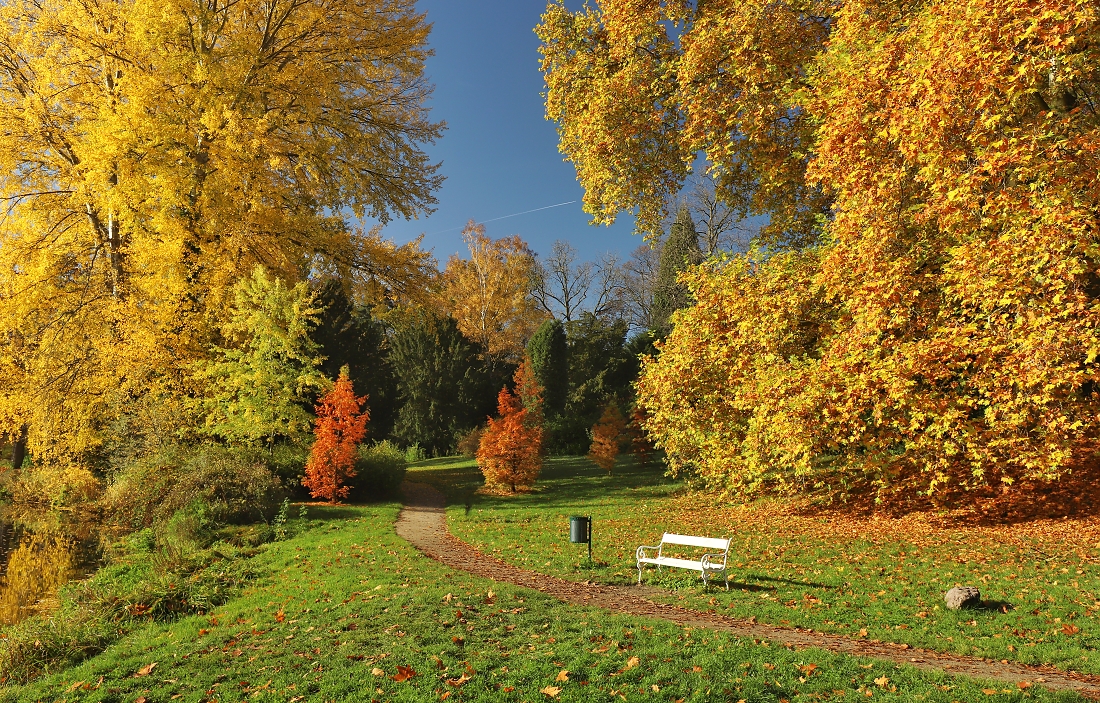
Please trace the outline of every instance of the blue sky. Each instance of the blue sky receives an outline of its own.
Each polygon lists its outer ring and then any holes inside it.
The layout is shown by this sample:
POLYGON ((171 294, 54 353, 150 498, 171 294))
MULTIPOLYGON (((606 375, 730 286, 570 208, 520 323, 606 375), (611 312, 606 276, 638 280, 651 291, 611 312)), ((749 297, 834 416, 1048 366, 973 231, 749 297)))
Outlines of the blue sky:
POLYGON ((431 102, 433 119, 447 121, 448 128, 441 140, 427 149, 432 160, 442 162, 442 173, 447 179, 436 195, 439 209, 428 218, 392 221, 384 230, 384 236, 403 244, 424 232, 426 248, 432 249, 442 265, 450 254, 465 251, 459 232, 468 219, 483 221, 569 201, 573 204, 486 223, 487 234, 495 238, 518 233, 536 252, 545 255, 557 238, 575 245, 581 258, 591 260, 609 250, 626 256, 643 241, 633 233, 633 217, 622 217, 612 228, 591 226, 580 204, 582 193, 572 165, 563 161, 557 149, 556 125, 545 120, 541 92, 543 85, 538 66, 538 41, 532 31, 545 7, 545 0, 479 0, 470 3, 453 0, 420 0, 417 4, 433 24, 430 42, 436 53, 429 61, 426 72, 436 88, 431 102))

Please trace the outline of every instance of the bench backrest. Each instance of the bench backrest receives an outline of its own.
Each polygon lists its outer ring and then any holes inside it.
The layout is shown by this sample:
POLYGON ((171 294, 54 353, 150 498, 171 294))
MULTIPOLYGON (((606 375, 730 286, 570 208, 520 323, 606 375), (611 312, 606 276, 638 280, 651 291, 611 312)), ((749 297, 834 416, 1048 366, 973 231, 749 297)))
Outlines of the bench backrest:
POLYGON ((728 549, 730 540, 721 538, 712 538, 692 536, 669 533, 664 533, 662 540, 662 544, 673 544, 720 550, 724 551, 728 549))

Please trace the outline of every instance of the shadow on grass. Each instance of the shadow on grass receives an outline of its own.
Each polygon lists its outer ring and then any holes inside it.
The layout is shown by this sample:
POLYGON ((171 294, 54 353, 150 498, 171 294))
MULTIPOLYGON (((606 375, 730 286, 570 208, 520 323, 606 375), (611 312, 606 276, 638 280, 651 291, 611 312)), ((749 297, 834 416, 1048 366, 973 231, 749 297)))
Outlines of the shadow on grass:
MULTIPOLYGON (((361 516, 361 512, 352 505, 327 505, 314 503, 307 505, 307 518, 311 520, 328 521, 334 521, 351 519, 361 516)), ((375 505, 389 501, 385 500, 381 500, 375 503, 375 505)))
POLYGON ((426 482, 445 494, 448 504, 469 506, 483 505, 526 507, 534 505, 564 509, 572 507, 584 508, 594 500, 625 492, 659 486, 673 486, 678 485, 666 476, 664 466, 656 461, 640 467, 632 457, 622 457, 611 475, 585 457, 566 456, 562 457, 547 457, 538 481, 532 491, 513 494, 474 494, 485 485, 482 476, 474 461, 463 457, 452 457, 419 462, 409 468, 408 480, 426 482))

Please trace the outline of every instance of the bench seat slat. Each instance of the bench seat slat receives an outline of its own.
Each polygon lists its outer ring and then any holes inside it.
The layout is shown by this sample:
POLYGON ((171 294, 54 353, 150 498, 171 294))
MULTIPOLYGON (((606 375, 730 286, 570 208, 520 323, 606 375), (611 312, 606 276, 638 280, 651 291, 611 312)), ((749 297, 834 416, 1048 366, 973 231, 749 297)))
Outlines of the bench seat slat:
POLYGON ((666 544, 674 544, 699 547, 713 549, 726 550, 729 545, 729 539, 713 538, 701 537, 669 533, 665 533, 661 541, 666 544))
POLYGON ((675 567, 693 570, 702 570, 701 561, 666 557, 659 558, 647 558, 638 560, 642 563, 647 563, 665 566, 675 567))

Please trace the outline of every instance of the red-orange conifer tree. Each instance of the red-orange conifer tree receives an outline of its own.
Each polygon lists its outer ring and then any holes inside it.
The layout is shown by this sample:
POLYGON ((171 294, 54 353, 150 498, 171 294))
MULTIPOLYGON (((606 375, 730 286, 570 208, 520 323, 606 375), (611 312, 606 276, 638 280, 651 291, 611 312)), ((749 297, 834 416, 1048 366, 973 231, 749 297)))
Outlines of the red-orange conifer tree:
POLYGON ((620 447, 620 439, 626 429, 623 416, 614 402, 610 402, 606 406, 600 420, 592 427, 592 442, 588 456, 599 466, 611 474, 616 462, 620 447))
POLYGON ((316 407, 315 440, 307 464, 303 484, 314 498, 325 498, 334 504, 338 499, 346 497, 350 489, 346 484, 347 480, 355 476, 354 468, 357 449, 365 436, 369 413, 364 404, 368 397, 357 397, 354 393, 353 385, 348 376, 348 369, 344 366, 336 383, 316 407))
POLYGON ((498 419, 490 418, 480 440, 477 456, 478 465, 490 486, 509 486, 512 492, 532 486, 541 471, 543 435, 541 387, 537 383, 529 360, 525 360, 514 376, 517 392, 514 394, 504 387, 498 395, 498 419))

